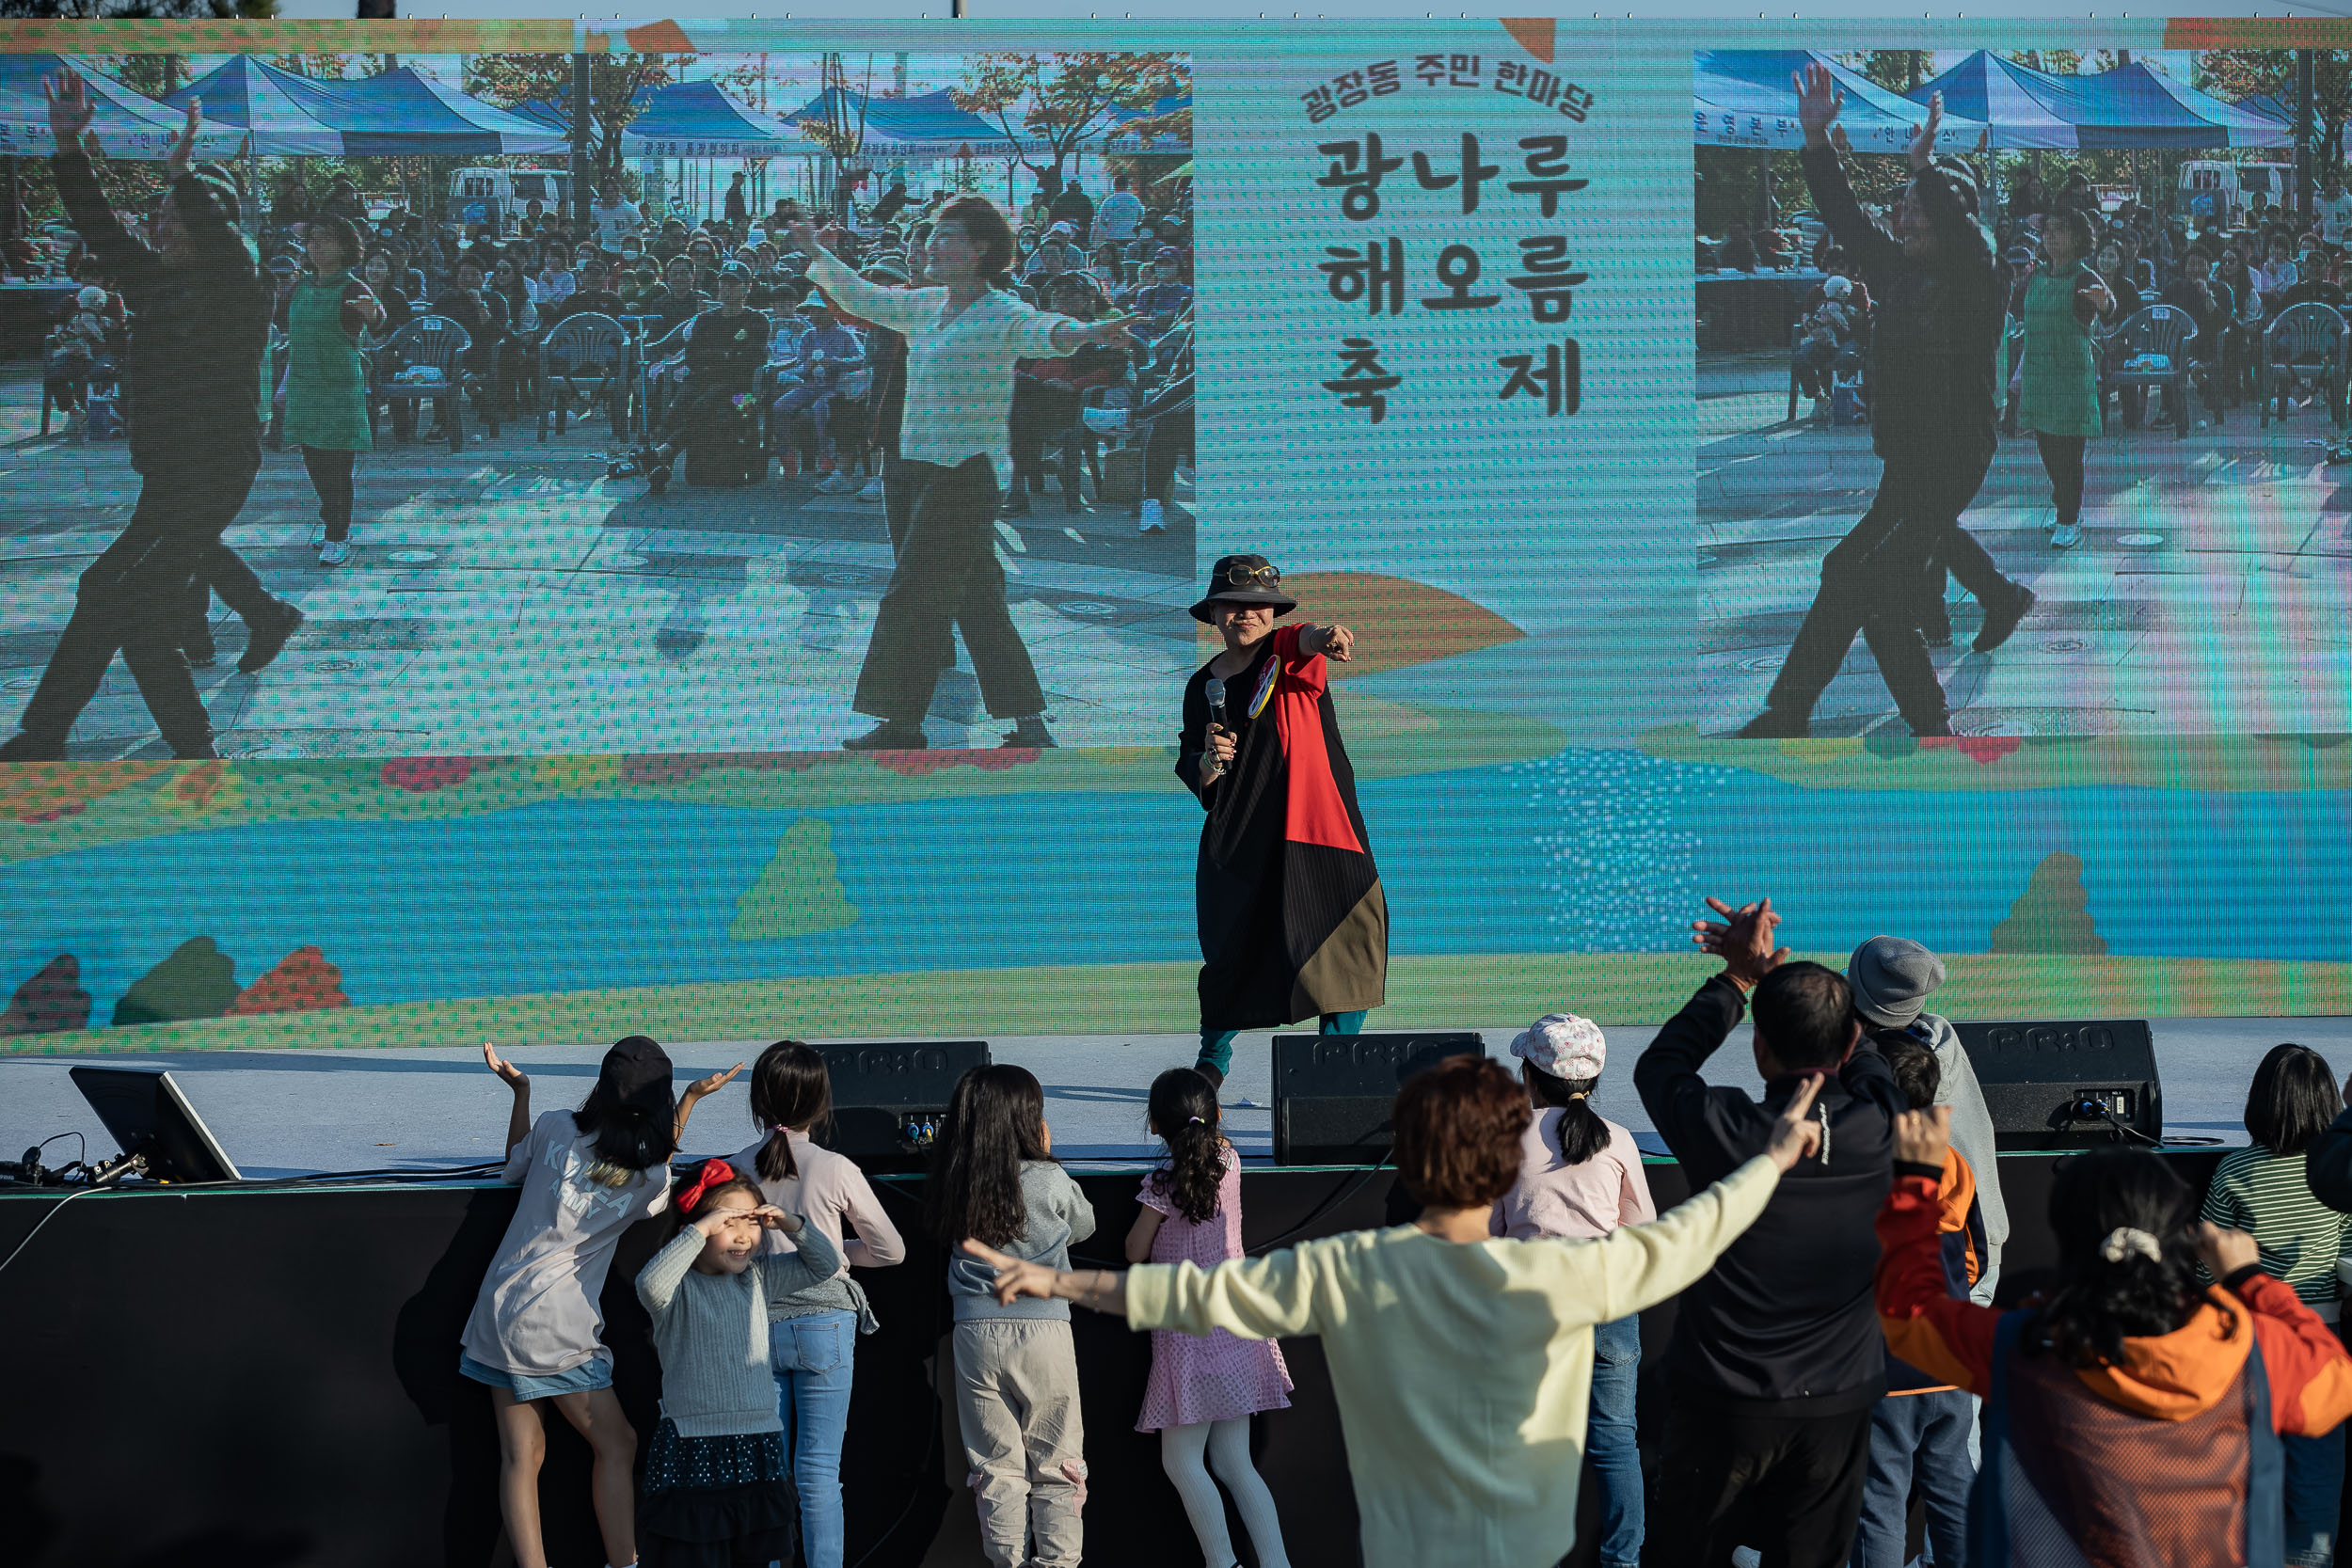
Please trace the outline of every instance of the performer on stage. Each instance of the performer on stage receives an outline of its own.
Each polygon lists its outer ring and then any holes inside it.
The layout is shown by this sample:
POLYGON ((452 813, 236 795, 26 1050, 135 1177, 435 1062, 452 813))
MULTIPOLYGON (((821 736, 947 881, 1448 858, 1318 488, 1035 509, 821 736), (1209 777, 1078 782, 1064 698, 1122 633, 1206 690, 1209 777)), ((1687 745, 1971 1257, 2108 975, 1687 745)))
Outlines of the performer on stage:
POLYGON ((1319 1015, 1323 1034, 1358 1034, 1365 1011, 1383 1002, 1389 929, 1386 904, 1327 687, 1326 657, 1348 662, 1356 637, 1346 626, 1274 626, 1297 604, 1280 590, 1280 573, 1261 555, 1231 555, 1215 563, 1205 596, 1189 612, 1217 629, 1226 646, 1186 683, 1177 772, 1207 811, 1197 865, 1197 920, 1201 949, 1200 1070, 1221 1085, 1240 1030, 1278 1026, 1319 1015), (1222 705, 1213 702, 1212 683, 1221 686, 1222 705))
POLYGON ((1908 149, 1913 176, 1895 209, 1896 237, 1883 233, 1862 213, 1831 140, 1844 97, 1827 68, 1815 63, 1795 80, 1806 145, 1801 158, 1817 207, 1880 307, 1873 331, 1872 440, 1884 470, 1869 511, 1822 562, 1820 588, 1759 715, 1738 733, 1746 737, 1804 737, 1815 704, 1840 668, 1857 631, 1863 635, 1899 712, 1915 736, 1949 736, 1947 699, 1919 626, 1938 560, 1979 599, 1985 616, 1974 647, 1986 653, 2005 641, 2035 601, 2031 592, 2005 578, 1958 519, 1979 489, 1995 450, 1994 382, 2008 293, 1989 240, 1977 221, 1979 197, 1974 176, 1961 161, 1932 157, 1943 111, 1939 94, 1908 149))
POLYGON ((181 645, 190 635, 188 602, 199 571, 253 626, 248 666, 268 638, 272 655, 300 619, 268 596, 220 537, 246 501, 261 463, 257 399, 271 305, 252 245, 234 227, 240 197, 232 177, 213 166, 190 169, 200 106, 189 103, 185 127, 166 163, 171 189, 155 220, 153 247, 132 236, 116 217, 82 142, 95 111, 77 74, 68 68, 44 84, 56 150, 50 161, 59 195, 75 230, 119 286, 135 315, 121 382, 129 406, 129 456, 143 486, 129 525, 81 578, 74 609, 15 736, 0 746, 0 761, 62 760, 72 723, 97 692, 115 653, 120 650, 167 746, 177 758, 214 757, 212 726, 181 645))

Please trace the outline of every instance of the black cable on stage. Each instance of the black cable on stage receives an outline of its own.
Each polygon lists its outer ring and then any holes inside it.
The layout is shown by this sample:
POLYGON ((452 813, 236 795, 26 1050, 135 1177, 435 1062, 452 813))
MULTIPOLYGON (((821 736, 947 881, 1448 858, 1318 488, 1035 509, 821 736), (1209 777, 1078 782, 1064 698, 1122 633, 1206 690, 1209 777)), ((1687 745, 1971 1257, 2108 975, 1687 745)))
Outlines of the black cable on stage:
POLYGON ((1274 1237, 1245 1249, 1244 1256, 1252 1257, 1262 1256, 1300 1234, 1369 1184, 1373 1178, 1389 1167, 1391 1155, 1385 1152, 1378 1162, 1359 1171, 1352 1183, 1337 1190, 1296 1224, 1274 1237))

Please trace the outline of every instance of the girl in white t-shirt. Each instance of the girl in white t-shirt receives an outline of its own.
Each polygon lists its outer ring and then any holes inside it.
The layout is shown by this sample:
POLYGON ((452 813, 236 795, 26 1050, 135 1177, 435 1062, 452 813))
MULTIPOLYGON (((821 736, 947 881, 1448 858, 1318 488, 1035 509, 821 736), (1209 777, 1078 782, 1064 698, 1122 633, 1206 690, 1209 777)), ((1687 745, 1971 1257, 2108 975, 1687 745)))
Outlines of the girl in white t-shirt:
MULTIPOLYGON (((1518 1240, 1601 1238, 1624 1225, 1650 1222, 1658 1217, 1630 1131, 1597 1115, 1589 1102, 1606 1061, 1606 1041, 1598 1026, 1574 1014, 1546 1014, 1512 1042, 1535 1115, 1522 1135, 1520 1178, 1496 1207, 1491 1229, 1518 1240)), ((1645 1532, 1645 1501, 1635 1427, 1635 1390, 1642 1351, 1637 1316, 1594 1326, 1595 1354, 1587 1447, 1602 1483, 1602 1568, 1630 1568, 1639 1562, 1645 1532)))
POLYGON ((549 1403, 588 1441, 594 1455, 592 1494, 609 1566, 635 1564, 634 1471, 636 1438, 612 1390, 612 1353, 601 1341, 600 1296, 617 1242, 630 1226, 667 1208, 670 1159, 692 1104, 741 1069, 697 1080, 681 1098, 673 1098, 671 1059, 651 1038, 633 1035, 606 1053, 596 1087, 578 1111, 551 1111, 531 1119, 528 1077, 485 1044, 485 1063, 514 1090, 504 1181, 521 1187, 515 1212, 482 1287, 462 1339, 459 1372, 490 1387, 501 1444, 500 1499, 516 1568, 546 1568, 536 1485, 546 1446, 541 1403, 549 1403))

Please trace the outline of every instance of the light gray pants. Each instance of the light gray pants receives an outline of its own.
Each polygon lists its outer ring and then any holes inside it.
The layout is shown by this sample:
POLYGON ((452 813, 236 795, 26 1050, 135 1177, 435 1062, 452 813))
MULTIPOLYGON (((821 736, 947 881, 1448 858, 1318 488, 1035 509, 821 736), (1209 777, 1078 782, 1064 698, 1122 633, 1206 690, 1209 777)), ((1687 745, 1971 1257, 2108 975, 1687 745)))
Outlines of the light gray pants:
POLYGON ((957 1323, 952 1333, 959 1426, 977 1510, 984 1552, 994 1568, 1076 1568, 1082 1559, 1086 1472, 1078 1384, 1071 1325, 1065 1320, 998 1319, 957 1323))

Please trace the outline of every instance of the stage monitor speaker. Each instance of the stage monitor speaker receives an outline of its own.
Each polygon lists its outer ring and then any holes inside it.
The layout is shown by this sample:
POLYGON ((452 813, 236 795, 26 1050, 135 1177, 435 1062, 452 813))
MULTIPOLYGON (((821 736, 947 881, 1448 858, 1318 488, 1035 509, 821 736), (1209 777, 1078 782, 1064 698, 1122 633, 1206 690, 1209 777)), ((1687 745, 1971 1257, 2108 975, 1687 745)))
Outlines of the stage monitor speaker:
POLYGON ((137 1171, 151 1180, 187 1183, 242 1180, 239 1172, 167 1070, 76 1065, 68 1075, 126 1156, 135 1157, 137 1171))
POLYGON ((1276 1035, 1273 1039, 1273 1114, 1275 1158, 1278 1164, 1374 1164, 1387 1158, 1392 1139, 1391 1114, 1395 1094, 1406 1079, 1452 1055, 1485 1053, 1482 1035, 1466 1033, 1391 1033, 1350 1036, 1276 1035))
POLYGON ((2000 1149, 2070 1149, 2122 1143, 2144 1146, 2160 1141, 2163 1134, 2161 1090, 2150 1027, 2146 1021, 1957 1022, 1955 1028, 1979 1077, 2000 1149))
POLYGON ((927 1041, 891 1044, 813 1044, 828 1068, 833 1107, 832 1123, 818 1142, 850 1158, 866 1170, 888 1173, 922 1170, 957 1081, 971 1068, 991 1065, 990 1049, 984 1041, 927 1041))

